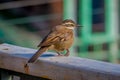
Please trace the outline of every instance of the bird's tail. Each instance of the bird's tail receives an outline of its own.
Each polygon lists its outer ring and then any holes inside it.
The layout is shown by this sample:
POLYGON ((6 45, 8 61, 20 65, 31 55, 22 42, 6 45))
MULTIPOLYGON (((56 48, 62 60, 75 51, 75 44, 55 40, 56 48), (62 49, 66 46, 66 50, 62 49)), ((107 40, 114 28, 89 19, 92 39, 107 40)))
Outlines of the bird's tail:
POLYGON ((43 47, 45 48, 40 48, 28 61, 28 63, 32 63, 35 62, 40 55, 47 50, 47 47, 43 47))

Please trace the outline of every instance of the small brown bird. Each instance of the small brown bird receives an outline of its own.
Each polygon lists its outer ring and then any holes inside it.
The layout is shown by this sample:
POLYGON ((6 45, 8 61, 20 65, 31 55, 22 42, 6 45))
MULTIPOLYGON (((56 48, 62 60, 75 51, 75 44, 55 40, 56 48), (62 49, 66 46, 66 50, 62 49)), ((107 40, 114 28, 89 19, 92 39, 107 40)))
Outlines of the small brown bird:
POLYGON ((28 63, 32 63, 36 61, 39 56, 44 52, 48 50, 55 50, 57 52, 58 56, 63 54, 59 53, 65 50, 67 51, 65 55, 63 56, 69 56, 69 52, 70 54, 69 49, 70 48, 74 40, 74 34, 73 32, 74 28, 78 26, 75 22, 70 19, 67 19, 65 20, 59 25, 58 25, 52 29, 50 33, 44 38, 38 46, 39 47, 40 47, 38 51, 28 60, 28 63))

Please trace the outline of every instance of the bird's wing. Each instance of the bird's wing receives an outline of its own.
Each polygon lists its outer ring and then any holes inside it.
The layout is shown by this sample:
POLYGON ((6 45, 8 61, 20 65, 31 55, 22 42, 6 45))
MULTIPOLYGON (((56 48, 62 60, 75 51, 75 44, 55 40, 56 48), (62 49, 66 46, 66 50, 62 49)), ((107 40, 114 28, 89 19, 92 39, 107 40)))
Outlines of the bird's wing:
POLYGON ((47 46, 53 45, 55 43, 59 41, 60 41, 60 37, 64 36, 63 35, 62 33, 55 31, 51 31, 41 42, 38 46, 38 47, 47 46))

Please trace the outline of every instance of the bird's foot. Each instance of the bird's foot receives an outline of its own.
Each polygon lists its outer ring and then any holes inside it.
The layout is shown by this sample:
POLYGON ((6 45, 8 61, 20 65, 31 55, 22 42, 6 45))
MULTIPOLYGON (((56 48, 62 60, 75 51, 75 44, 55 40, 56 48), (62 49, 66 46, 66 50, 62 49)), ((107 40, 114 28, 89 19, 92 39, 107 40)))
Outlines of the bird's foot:
POLYGON ((59 56, 65 56, 62 54, 58 54, 60 55, 56 55, 59 56))
POLYGON ((58 55, 56 56, 64 56, 64 55, 58 52, 57 53, 58 55))

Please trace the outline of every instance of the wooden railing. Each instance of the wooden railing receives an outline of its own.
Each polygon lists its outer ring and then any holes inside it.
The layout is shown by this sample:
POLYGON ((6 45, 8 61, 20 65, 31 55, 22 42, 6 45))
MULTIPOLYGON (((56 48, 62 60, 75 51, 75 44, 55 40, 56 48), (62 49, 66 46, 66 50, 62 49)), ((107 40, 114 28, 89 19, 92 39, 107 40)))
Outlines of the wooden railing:
POLYGON ((76 57, 59 57, 54 55, 56 54, 48 52, 47 52, 42 55, 37 61, 38 62, 28 64, 28 66, 27 68, 25 67, 24 66, 29 58, 37 51, 35 49, 31 49, 17 46, 6 44, 1 44, 0 47, 0 80, 120 80, 120 66, 119 64, 115 64, 104 62, 88 59, 76 57))

